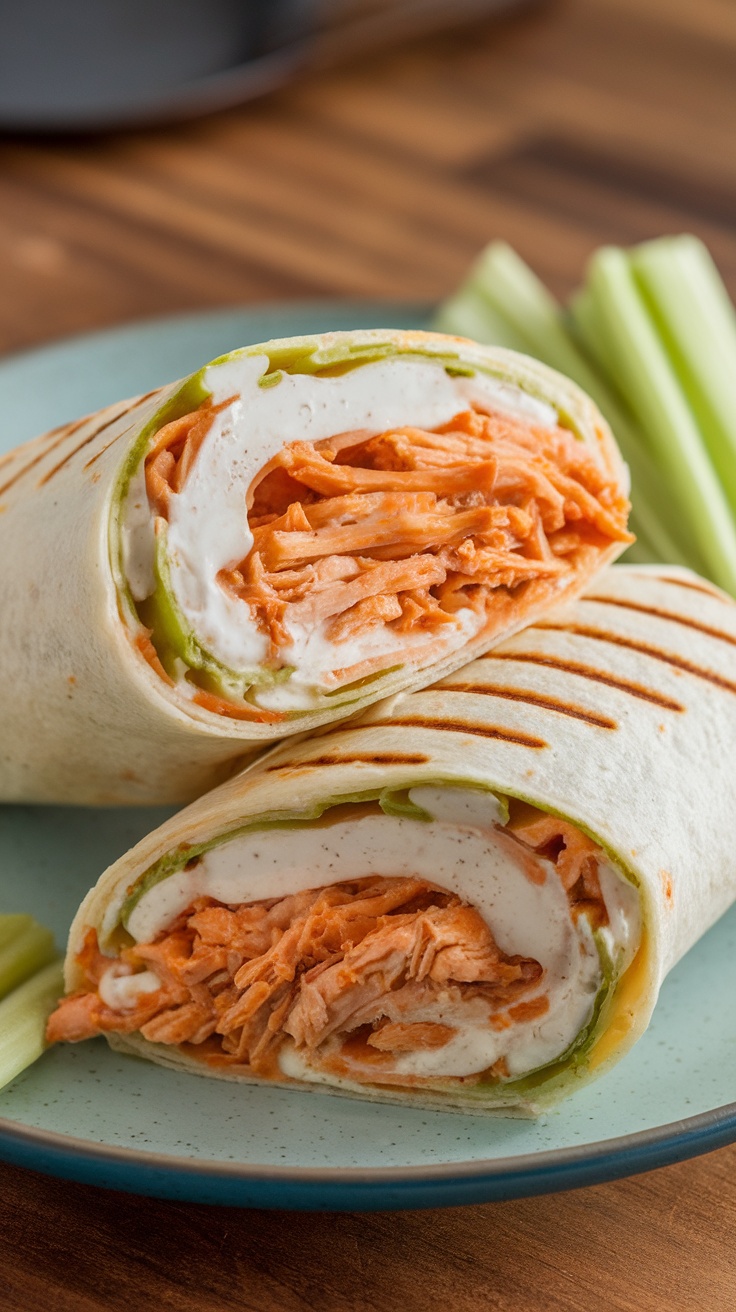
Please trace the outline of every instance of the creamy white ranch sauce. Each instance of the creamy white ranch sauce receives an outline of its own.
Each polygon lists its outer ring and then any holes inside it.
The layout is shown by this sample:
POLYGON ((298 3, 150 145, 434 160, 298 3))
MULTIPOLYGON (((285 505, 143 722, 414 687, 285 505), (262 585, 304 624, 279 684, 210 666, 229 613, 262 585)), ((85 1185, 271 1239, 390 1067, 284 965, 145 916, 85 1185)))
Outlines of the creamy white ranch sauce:
MULTIPOLYGON (((201 645, 230 670, 250 674, 268 657, 268 639, 252 619, 248 606, 217 584, 218 571, 235 566, 246 557, 254 542, 247 523, 246 492, 259 470, 287 444, 297 440, 313 443, 356 428, 376 433, 407 424, 432 430, 473 403, 552 427, 558 421, 554 408, 513 386, 480 374, 470 378, 450 377, 441 363, 394 358, 357 367, 341 376, 328 378, 286 373, 276 385, 263 388, 257 384, 270 365, 266 355, 242 358, 207 369, 204 382, 217 406, 233 397, 232 403, 216 415, 180 494, 171 493, 167 542, 171 584, 177 603, 201 645)), ((376 656, 390 668, 393 655, 406 651, 407 641, 418 651, 438 641, 436 636, 419 632, 412 635, 395 634, 382 623, 351 640, 336 643, 327 639, 328 618, 307 629, 295 622, 280 653, 283 664, 296 667, 289 681, 253 694, 260 705, 277 710, 305 710, 316 704, 320 694, 351 680, 333 674, 376 656)), ((153 529, 141 469, 131 483, 122 528, 123 564, 134 599, 142 601, 153 591, 153 529)), ((462 645, 476 634, 485 620, 465 607, 443 629, 443 640, 450 648, 462 645)))
POLYGON ((118 963, 104 971, 97 989, 103 1002, 113 1010, 122 1011, 134 1008, 140 996, 157 990, 161 984, 159 976, 151 970, 146 970, 133 974, 131 968, 122 963, 118 963))
MULTIPOLYGON (((242 835, 206 852, 195 866, 162 880, 143 895, 128 920, 128 929, 137 942, 150 942, 200 895, 231 905, 286 896, 303 890, 368 876, 418 876, 456 894, 479 911, 504 953, 534 958, 544 969, 536 989, 524 995, 524 1001, 546 994, 550 1007, 543 1016, 496 1031, 487 1023, 488 1004, 467 1008, 458 1035, 443 1048, 396 1054, 391 1068, 398 1073, 435 1077, 475 1074, 505 1056, 510 1075, 519 1075, 551 1061, 564 1052, 589 1019, 601 978, 598 954, 586 919, 572 920, 567 896, 551 863, 536 857, 539 883, 526 875, 519 845, 499 828, 504 819, 494 795, 471 789, 415 787, 409 797, 434 817, 430 822, 375 813, 311 828, 277 829, 242 835)), ((601 885, 611 924, 605 932, 608 948, 619 969, 624 969, 636 951, 640 930, 638 893, 611 865, 601 864, 601 885)), ((318 1078, 307 1054, 286 1043, 281 1055, 283 1073, 300 1078, 318 1078)), ((458 1015, 443 1008, 441 994, 437 1004, 410 1018, 457 1025, 458 1015)), ((118 1007, 125 1008, 126 989, 139 990, 138 976, 120 977, 114 979, 118 1007)), ((107 913, 102 935, 112 931, 120 911, 115 905, 107 913)))

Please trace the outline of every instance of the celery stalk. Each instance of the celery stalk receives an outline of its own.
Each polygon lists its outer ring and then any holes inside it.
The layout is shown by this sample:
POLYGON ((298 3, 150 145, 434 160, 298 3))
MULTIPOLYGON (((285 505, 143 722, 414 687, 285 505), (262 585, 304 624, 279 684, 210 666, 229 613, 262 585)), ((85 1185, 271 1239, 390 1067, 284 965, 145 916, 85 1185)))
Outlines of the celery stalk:
POLYGON ((652 564, 660 559, 652 544, 647 538, 644 529, 637 529, 636 541, 627 548, 624 559, 626 564, 652 564))
POLYGON ((702 438, 729 502, 731 511, 736 514, 736 316, 714 263, 703 243, 694 237, 685 235, 643 244, 630 253, 630 260, 636 282, 698 424, 702 438))
POLYGON ((53 959, 56 953, 53 935, 29 916, 0 916, 0 999, 53 959))
POLYGON ((33 924, 33 918, 27 914, 0 914, 0 951, 9 944, 22 932, 33 924))
POLYGON ((549 291, 511 247, 503 242, 493 242, 482 253, 471 272, 472 285, 508 323, 526 344, 530 354, 577 381, 591 395, 597 379, 561 324, 560 307, 549 291))
MULTIPOLYGON (((643 432, 634 433, 633 429, 611 419, 612 424, 631 471, 634 504, 642 512, 634 529, 638 538, 646 535, 651 541, 655 553, 649 559, 686 566, 702 574, 707 573, 707 567, 690 529, 687 506, 679 505, 673 489, 663 485, 662 474, 649 454, 643 432), (642 533, 642 519, 646 525, 646 532, 642 533), (657 514, 650 512, 655 505, 657 514)), ((615 378, 611 374, 615 352, 607 339, 605 327, 590 289, 584 286, 570 301, 568 315, 571 329, 580 341, 613 391, 617 388, 615 378)))
POLYGON ((58 960, 48 965, 17 988, 0 1002, 0 1089, 41 1056, 45 1047, 45 1029, 47 1020, 63 990, 62 962, 58 960))
POLYGON ((736 595, 736 530, 727 501, 711 463, 692 413, 639 292, 626 254, 614 248, 601 248, 591 260, 588 283, 615 356, 613 364, 622 390, 647 434, 664 479, 669 482, 680 505, 687 506, 690 527, 712 579, 731 593, 736 595))
POLYGON ((435 319, 433 327, 438 331, 464 336, 483 343, 488 343, 527 353, 527 343, 494 308, 490 301, 471 285, 467 283, 458 293, 443 304, 435 319))

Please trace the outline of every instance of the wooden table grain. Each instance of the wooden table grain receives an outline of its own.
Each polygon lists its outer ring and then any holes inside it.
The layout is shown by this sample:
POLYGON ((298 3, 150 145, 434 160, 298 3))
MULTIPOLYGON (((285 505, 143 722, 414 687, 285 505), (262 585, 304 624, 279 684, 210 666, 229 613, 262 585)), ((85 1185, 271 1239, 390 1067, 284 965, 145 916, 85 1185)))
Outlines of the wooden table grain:
MULTIPOLYGON (((562 0, 504 20, 410 46, 304 82, 260 104, 176 128, 97 139, 0 139, 0 351, 18 350, 66 334, 149 316, 214 306, 313 297, 434 298, 449 292, 479 248, 492 237, 507 237, 559 294, 573 290, 589 252, 604 241, 631 243, 664 232, 693 230, 706 239, 736 295, 736 6, 729 0, 562 0)), ((287 1215, 158 1202, 65 1183, 0 1166, 0 1310, 95 1312, 175 1308, 180 1312, 354 1312, 493 1309, 511 1312, 732 1312, 736 1304, 736 1147, 643 1176, 573 1193, 464 1209, 393 1215, 287 1215)))

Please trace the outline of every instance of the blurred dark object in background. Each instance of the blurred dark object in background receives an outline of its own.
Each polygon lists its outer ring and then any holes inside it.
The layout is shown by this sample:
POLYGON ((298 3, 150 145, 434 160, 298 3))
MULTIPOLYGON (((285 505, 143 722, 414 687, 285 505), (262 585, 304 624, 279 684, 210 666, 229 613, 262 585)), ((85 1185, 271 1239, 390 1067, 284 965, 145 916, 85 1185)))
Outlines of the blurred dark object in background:
POLYGON ((0 127, 10 131, 87 132, 151 124, 196 116, 255 98, 303 72, 421 34, 518 7, 524 0, 19 0, 0 0, 0 127))

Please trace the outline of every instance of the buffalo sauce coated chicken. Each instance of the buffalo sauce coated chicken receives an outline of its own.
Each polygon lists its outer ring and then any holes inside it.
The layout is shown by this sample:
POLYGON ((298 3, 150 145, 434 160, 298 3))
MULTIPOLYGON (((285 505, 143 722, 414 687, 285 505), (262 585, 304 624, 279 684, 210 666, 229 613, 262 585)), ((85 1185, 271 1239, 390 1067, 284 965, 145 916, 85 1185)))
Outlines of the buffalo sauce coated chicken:
MULTIPOLYGON (((184 1046, 209 1064, 246 1067, 262 1078, 283 1078, 278 1062, 280 1046, 288 1040, 334 1074, 388 1083, 421 1084, 421 1077, 392 1073, 392 1062, 398 1054, 447 1045, 467 1019, 499 1029, 543 1016, 548 1008, 540 964, 532 958, 504 954, 479 912, 456 896, 419 878, 370 877, 240 906, 228 906, 200 897, 154 942, 124 949, 113 969, 129 974, 154 970, 160 987, 137 996, 123 1011, 107 1005, 98 987, 113 963, 99 951, 95 930, 89 930, 79 958, 86 987, 62 1001, 48 1024, 48 1041, 78 1041, 104 1032, 139 1033, 154 1043, 184 1046)), ((552 860, 568 897, 573 918, 584 912, 593 926, 606 924, 607 915, 597 876, 598 848, 573 826, 518 804, 508 830, 522 848, 552 860)), ((504 1078, 502 1060, 493 1075, 504 1078)))
MULTIPOLYGON (((276 666, 295 626, 321 626, 331 644, 348 641, 379 625, 407 638, 406 655, 394 652, 394 661, 409 660, 413 636, 435 637, 438 654, 443 646, 443 630, 465 609, 484 617, 490 604, 499 605, 499 589, 510 593, 531 580, 549 581, 550 593, 578 566, 581 554, 632 540, 625 527, 630 504, 583 443, 562 427, 546 428, 518 417, 469 409, 435 431, 405 426, 373 436, 353 431, 313 444, 292 441, 261 470, 249 489, 248 521, 254 545, 240 564, 220 572, 219 585, 244 601, 269 642, 271 662, 276 666)), ((148 499, 156 515, 166 520, 171 493, 181 491, 218 407, 208 404, 161 429, 145 462, 148 499)), ((387 663, 375 655, 332 671, 342 684, 370 675, 387 663)))

